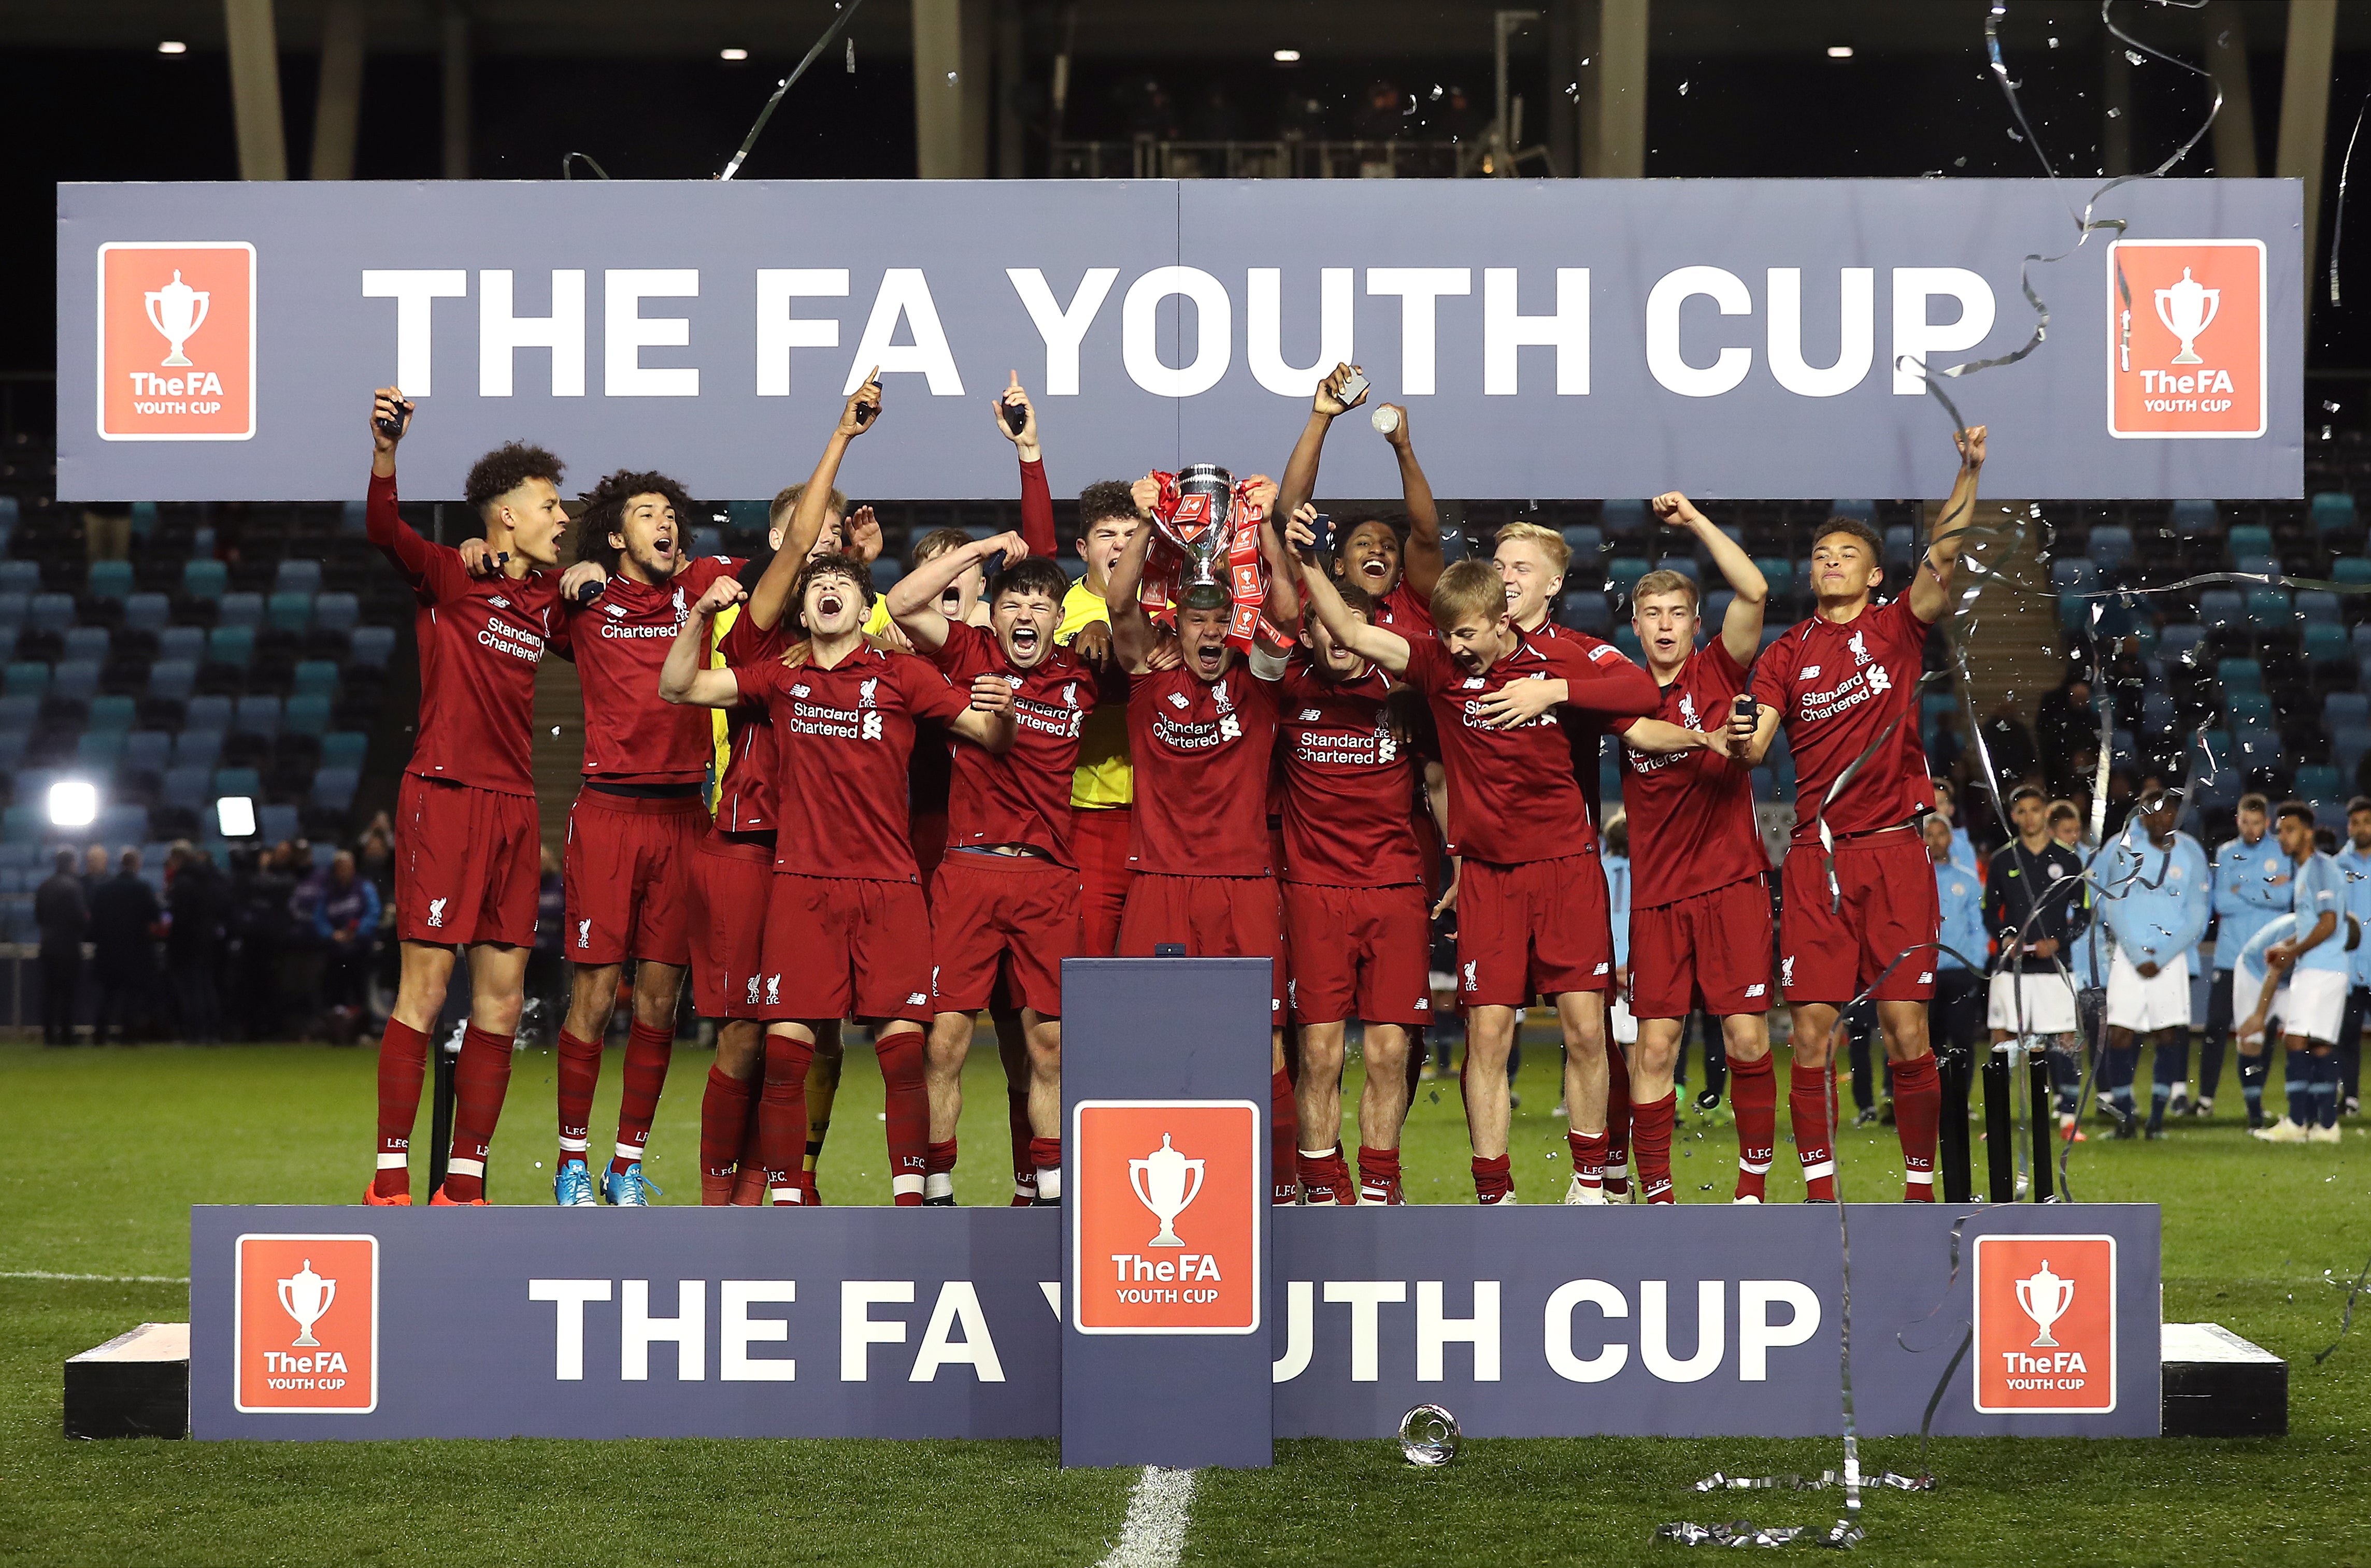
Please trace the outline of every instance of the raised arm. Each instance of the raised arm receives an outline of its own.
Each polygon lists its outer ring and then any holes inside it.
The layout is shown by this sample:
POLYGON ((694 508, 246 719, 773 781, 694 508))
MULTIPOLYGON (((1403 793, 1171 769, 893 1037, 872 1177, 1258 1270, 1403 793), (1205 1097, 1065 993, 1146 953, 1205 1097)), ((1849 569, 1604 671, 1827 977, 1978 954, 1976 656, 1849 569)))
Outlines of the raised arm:
POLYGON ((850 444, 870 428, 883 408, 876 369, 847 401, 843 412, 800 496, 775 556, 750 595, 746 613, 758 628, 768 630, 779 624, 787 606, 790 591, 822 533, 837 476, 850 444))
POLYGON ((1397 676, 1405 674, 1409 659, 1408 641, 1391 630, 1371 625, 1348 608, 1315 555, 1313 532, 1297 515, 1290 526, 1290 536, 1300 562, 1302 588, 1310 612, 1314 614, 1336 642, 1397 676))
POLYGON ((1136 482, 1133 491, 1139 513, 1139 525, 1106 579, 1104 596, 1111 622, 1113 643, 1124 671, 1141 674, 1157 632, 1138 598, 1153 530, 1151 525, 1151 508, 1158 493, 1158 482, 1148 477, 1136 482))
POLYGON ((917 649, 935 651, 945 643, 949 625, 937 605, 941 594, 963 574, 1000 551, 1009 562, 1028 555, 1028 547, 1020 535, 1010 532, 940 553, 895 583, 885 597, 888 615, 917 649))
POLYGON ((992 402, 998 432, 1015 445, 1019 460, 1021 489, 1021 535, 1031 553, 1052 558, 1058 553, 1054 516, 1034 406, 1013 371, 1010 385, 992 402), (1016 432, 1006 417, 1007 409, 1019 409, 1026 418, 1016 432))
MULTIPOLYGON (((1289 640, 1296 635, 1303 610, 1297 584, 1297 564, 1281 536, 1289 519, 1273 510, 1278 501, 1276 487, 1267 483, 1266 514, 1257 532, 1260 552, 1269 572, 1269 588, 1265 618, 1289 640)), ((1305 505, 1298 514, 1306 520, 1315 517, 1313 508, 1305 505)))
POLYGON ((1355 366, 1339 363, 1317 386, 1313 398, 1312 409, 1286 467, 1277 503, 1278 516, 1290 516, 1313 495, 1324 440, 1333 420, 1365 399, 1366 392, 1362 387, 1357 398, 1347 402, 1338 395, 1355 372, 1355 366))
POLYGON ((415 591, 433 602, 443 591, 438 550, 399 517, 396 482, 396 449, 410 425, 413 411, 397 388, 390 386, 375 391, 370 423, 373 456, 365 509, 366 536, 410 581, 415 591), (394 422, 398 432, 390 435, 379 421, 394 422))
POLYGON ((1657 516, 1668 525, 1685 526, 1696 536, 1733 592, 1732 600, 1725 614, 1721 630, 1723 646, 1740 667, 1750 666, 1759 652, 1768 592, 1767 581, 1744 550, 1693 505, 1685 495, 1674 490, 1656 498, 1651 504, 1657 516))
POLYGON ((680 626, 677 637, 670 645, 661 671, 659 691, 662 699, 671 704, 720 708, 736 707, 740 699, 738 678, 733 670, 705 668, 714 613, 746 596, 737 580, 723 576, 712 582, 680 626))
POLYGON ((1401 476, 1404 505, 1411 522, 1411 531, 1403 549, 1403 581, 1419 600, 1428 601, 1445 566, 1440 513, 1427 478, 1413 451, 1408 412, 1405 406, 1388 405, 1397 416, 1397 422, 1386 438, 1394 450, 1401 476))
POLYGON ((1977 425, 1954 432, 1961 461, 1957 478, 1938 520, 1937 532, 1915 572, 1908 593, 1910 610, 1919 620, 1931 626, 1949 607, 1950 580, 1967 531, 1973 522, 1981 469, 1985 457, 1986 426, 1977 425))
POLYGON ((1010 751, 1017 737, 1014 695, 1011 683, 1000 674, 982 674, 972 683, 970 705, 948 721, 950 730, 991 753, 1001 754, 1010 751))

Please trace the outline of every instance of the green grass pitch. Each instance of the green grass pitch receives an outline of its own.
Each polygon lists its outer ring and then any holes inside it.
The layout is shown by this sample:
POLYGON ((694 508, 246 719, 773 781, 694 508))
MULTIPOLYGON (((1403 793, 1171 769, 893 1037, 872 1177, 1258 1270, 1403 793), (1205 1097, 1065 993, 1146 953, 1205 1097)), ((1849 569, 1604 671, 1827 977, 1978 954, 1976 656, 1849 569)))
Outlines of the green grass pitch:
MULTIPOLYGON (((131 1276, 185 1276, 191 1203, 354 1202, 368 1176, 373 1054, 313 1047, 73 1049, 0 1045, 0 1098, 10 1139, 0 1170, 0 1565, 494 1564, 977 1564, 992 1568, 1094 1564, 1119 1538, 1131 1472, 1060 1470, 1056 1443, 725 1442, 70 1443, 59 1435, 62 1361, 141 1321, 186 1318, 186 1289, 131 1276)), ((2269 1147, 2246 1137, 2230 1083, 2221 1115, 2158 1143, 2086 1143, 2072 1157, 2076 1194, 2164 1205, 2167 1319, 2217 1320, 2291 1360, 2291 1437, 2277 1441, 1937 1441, 1933 1494, 1873 1493, 1861 1556, 1885 1563, 2353 1564, 2371 1562, 2371 1298, 2339 1352, 2317 1367, 2311 1355, 2336 1336, 2344 1289, 2371 1250, 2371 1144, 2353 1124, 2340 1147, 2269 1147)), ((1654 1523, 1681 1517, 1825 1526, 1840 1508, 1835 1493, 1697 1495, 1688 1483, 1708 1472, 1811 1471, 1838 1463, 1835 1441, 1596 1440, 1474 1441, 1446 1470, 1417 1472, 1386 1443, 1287 1442, 1273 1470, 1202 1476, 1183 1554, 1186 1563, 1588 1565, 1688 1559, 1681 1548, 1648 1540, 1654 1523)), ((827 1202, 885 1202, 880 1081, 867 1051, 851 1049, 822 1174, 827 1202)), ((491 1175, 499 1202, 549 1201, 553 1058, 521 1056, 491 1175)), ((1405 1142, 1412 1200, 1471 1201, 1454 1084, 1420 1087, 1405 1142)), ((1554 1049, 1528 1052, 1515 1138, 1518 1192, 1526 1202, 1554 1201, 1564 1179, 1554 1049)), ((1005 1195, 1003 1092, 992 1051, 977 1051, 968 1075, 962 1201, 997 1203, 1005 1195)), ((651 1147, 666 1203, 697 1202, 696 1125, 704 1053, 679 1050, 651 1147)), ((1733 1132, 1684 1112, 1675 1166, 1683 1202, 1727 1201, 1734 1172, 1733 1132)), ((1901 1188, 1891 1129, 1868 1128, 1840 1138, 1846 1194, 1890 1198, 1901 1188)), ((1914 1440, 1866 1445, 1869 1468, 1915 1469, 1914 1440)), ((594 1126, 614 1119, 619 1066, 612 1052, 594 1126)), ((1798 1199, 1782 1136, 1774 1198, 1798 1199)))

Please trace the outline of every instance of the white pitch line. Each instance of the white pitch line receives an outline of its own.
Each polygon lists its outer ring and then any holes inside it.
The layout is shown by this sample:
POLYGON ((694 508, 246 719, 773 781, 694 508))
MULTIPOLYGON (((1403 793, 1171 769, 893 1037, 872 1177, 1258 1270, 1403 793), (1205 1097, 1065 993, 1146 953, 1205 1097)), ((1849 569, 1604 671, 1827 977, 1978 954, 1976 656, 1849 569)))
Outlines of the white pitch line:
POLYGON ((189 1276, 163 1276, 143 1275, 119 1276, 98 1274, 39 1271, 0 1271, 0 1279, 35 1280, 66 1282, 189 1285, 189 1276))
POLYGON ((1174 1568, 1180 1559, 1188 1523, 1188 1508, 1196 1482, 1197 1470, 1148 1466, 1133 1487, 1121 1539, 1096 1568, 1174 1568))

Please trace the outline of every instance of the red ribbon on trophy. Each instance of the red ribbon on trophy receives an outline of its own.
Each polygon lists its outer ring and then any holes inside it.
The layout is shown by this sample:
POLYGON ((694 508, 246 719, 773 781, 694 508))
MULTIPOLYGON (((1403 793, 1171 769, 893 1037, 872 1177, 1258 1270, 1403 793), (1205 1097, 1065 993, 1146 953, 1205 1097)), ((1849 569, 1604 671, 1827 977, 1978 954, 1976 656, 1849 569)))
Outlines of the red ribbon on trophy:
POLYGON ((1173 603, 1214 608, 1223 596, 1232 603, 1228 642, 1248 651, 1260 625, 1268 586, 1266 566, 1260 550, 1258 529, 1266 524, 1265 508, 1252 499, 1253 484, 1215 465, 1194 465, 1176 474, 1154 470, 1151 476, 1161 487, 1151 513, 1157 536, 1148 555, 1139 599, 1156 622, 1173 618, 1173 603))

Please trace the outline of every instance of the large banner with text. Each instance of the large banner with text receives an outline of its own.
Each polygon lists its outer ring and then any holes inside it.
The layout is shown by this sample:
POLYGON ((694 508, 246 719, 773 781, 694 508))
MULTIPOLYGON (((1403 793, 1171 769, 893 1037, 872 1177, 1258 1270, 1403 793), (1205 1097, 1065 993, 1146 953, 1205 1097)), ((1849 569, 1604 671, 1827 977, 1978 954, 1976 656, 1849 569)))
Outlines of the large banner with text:
MULTIPOLYGON (((1447 497, 1640 497, 1679 485, 1702 497, 1937 496, 1954 473, 1948 419, 1920 375, 2014 353, 2042 326, 2023 282, 2046 304, 2048 336, 2027 358, 1942 382, 1967 421, 1990 423, 1994 493, 2041 497, 2296 497, 2303 484, 2301 188, 2296 180, 2147 180, 2114 190, 2083 246, 2061 190, 2043 180, 280 182, 59 186, 57 219, 59 494, 75 500, 339 500, 363 492, 369 389, 397 383, 421 409, 403 463, 408 495, 452 499, 476 455, 511 438, 549 444, 584 478, 615 467, 665 469, 710 500, 765 498, 804 473, 841 400, 877 365, 888 406, 843 482, 914 500, 999 496, 1014 482, 986 402, 1015 373, 1035 396, 1058 490, 1200 460, 1279 474, 1315 382, 1339 360, 1361 363, 1381 400, 1404 404, 1436 492, 1447 497)), ((1336 444, 1325 475, 1332 494, 1397 493, 1392 452, 1379 440, 1336 444)))
MULTIPOLYGON (((202 1206, 192 1209, 191 1428, 199 1438, 350 1439, 430 1436, 1048 1436, 1060 1430, 1063 1317, 1113 1279, 1064 1283, 1061 1210, 461 1210, 202 1206)), ((1840 1431, 1845 1244, 1850 1228, 1853 1383, 1862 1435, 1915 1433, 1934 1386, 1972 1332, 1934 1418, 1937 1434, 2146 1435, 2158 1432, 2158 1210, 2150 1205, 1952 1206, 1857 1205, 1834 1207, 1278 1209, 1264 1309, 1278 1436, 1382 1437, 1415 1403, 1444 1403, 1471 1435, 1810 1435, 1840 1431)), ((1215 1301, 1248 1260, 1183 1248, 1164 1261, 1215 1301)), ((1146 1227, 1186 1226, 1202 1194, 1147 1182, 1146 1227)))

